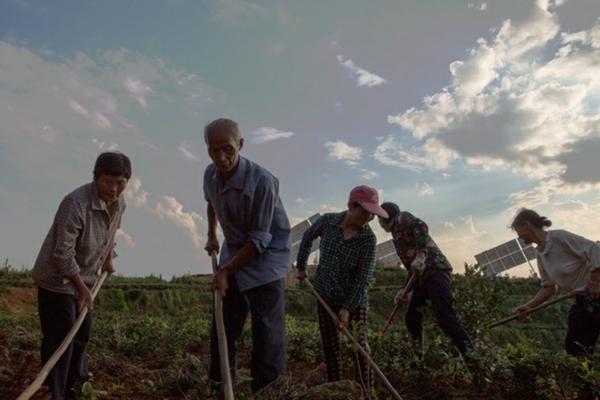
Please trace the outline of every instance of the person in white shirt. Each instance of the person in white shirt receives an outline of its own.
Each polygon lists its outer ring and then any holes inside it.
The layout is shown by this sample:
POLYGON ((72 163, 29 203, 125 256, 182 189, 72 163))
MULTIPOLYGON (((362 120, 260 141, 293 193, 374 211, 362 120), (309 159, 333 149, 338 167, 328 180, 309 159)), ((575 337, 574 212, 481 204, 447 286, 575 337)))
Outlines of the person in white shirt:
POLYGON ((596 242, 564 230, 545 230, 552 225, 550 220, 529 209, 520 209, 510 226, 526 244, 536 243, 537 262, 541 280, 541 288, 534 298, 515 309, 515 313, 522 314, 520 320, 524 320, 531 308, 541 304, 555 294, 558 289, 565 292, 577 291, 575 304, 571 308, 568 314, 568 327, 565 343, 565 350, 571 355, 583 355, 592 353, 600 332, 600 244, 596 242))

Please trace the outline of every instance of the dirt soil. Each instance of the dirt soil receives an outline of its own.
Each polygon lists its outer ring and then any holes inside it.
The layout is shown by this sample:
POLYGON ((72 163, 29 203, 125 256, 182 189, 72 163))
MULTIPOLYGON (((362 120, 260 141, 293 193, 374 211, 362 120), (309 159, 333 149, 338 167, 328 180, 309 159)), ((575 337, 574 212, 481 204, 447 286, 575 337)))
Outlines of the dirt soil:
POLYGON ((7 312, 19 315, 32 314, 37 311, 37 293, 35 288, 22 288, 14 287, 12 288, 8 288, 6 291, 0 292, 0 311, 7 312))

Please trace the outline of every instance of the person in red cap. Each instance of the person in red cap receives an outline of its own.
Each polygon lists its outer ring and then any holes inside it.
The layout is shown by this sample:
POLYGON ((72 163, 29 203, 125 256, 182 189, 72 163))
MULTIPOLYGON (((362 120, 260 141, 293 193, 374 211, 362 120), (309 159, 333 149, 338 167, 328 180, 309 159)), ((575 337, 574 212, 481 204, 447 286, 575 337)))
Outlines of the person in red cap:
MULTIPOLYGON (((297 279, 302 280, 307 278, 306 266, 313 240, 320 237, 320 258, 314 279, 314 287, 332 309, 338 316, 339 322, 345 326, 351 325, 355 330, 355 336, 363 348, 368 349, 367 336, 367 289, 372 276, 375 263, 376 245, 376 238, 368 223, 377 215, 382 218, 388 218, 387 212, 379 206, 378 192, 374 189, 365 185, 352 188, 347 205, 348 209, 339 213, 329 213, 322 216, 305 232, 300 245, 297 261, 297 279)), ((318 304, 319 324, 329 382, 342 379, 342 367, 338 327, 322 306, 318 304)), ((357 352, 355 359, 355 371, 356 379, 366 392, 372 387, 373 378, 367 360, 357 352)))

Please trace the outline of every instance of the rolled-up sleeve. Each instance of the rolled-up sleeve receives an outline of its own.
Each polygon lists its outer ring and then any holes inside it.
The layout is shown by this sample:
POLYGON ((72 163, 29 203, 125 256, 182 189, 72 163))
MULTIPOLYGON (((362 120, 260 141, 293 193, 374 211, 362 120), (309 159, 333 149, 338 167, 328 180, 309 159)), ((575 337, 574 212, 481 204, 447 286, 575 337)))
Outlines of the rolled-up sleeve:
POLYGON ((61 203, 55 217, 54 224, 55 234, 56 240, 53 247, 50 260, 50 264, 55 267, 60 275, 65 278, 69 278, 81 271, 75 259, 76 252, 75 248, 79 237, 83 228, 83 214, 81 209, 81 205, 71 198, 67 196, 61 203))
POLYGON ((275 178, 264 176, 259 181, 253 195, 252 202, 250 224, 248 234, 249 240, 254 246, 259 254, 263 253, 269 245, 272 239, 271 228, 274 216, 276 205, 278 198, 278 183, 275 178))
POLYGON ((538 269, 540 276, 541 282, 541 286, 544 287, 554 287, 557 285, 556 284, 549 276, 540 257, 538 255, 537 260, 538 269))
POLYGON ((306 265, 311 252, 312 243, 317 237, 321 235, 324 226, 329 216, 325 215, 317 219, 314 224, 309 227, 304 233, 298 251, 296 267, 298 271, 303 271, 306 269, 306 265))

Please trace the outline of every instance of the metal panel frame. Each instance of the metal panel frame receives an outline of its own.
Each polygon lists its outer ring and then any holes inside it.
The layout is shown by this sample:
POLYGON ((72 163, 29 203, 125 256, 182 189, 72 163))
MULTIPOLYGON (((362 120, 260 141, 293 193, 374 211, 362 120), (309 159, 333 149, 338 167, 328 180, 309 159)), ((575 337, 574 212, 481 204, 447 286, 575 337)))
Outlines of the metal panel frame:
POLYGON ((534 274, 535 272, 529 261, 536 258, 536 252, 532 245, 527 245, 519 239, 513 239, 509 241, 475 255, 475 259, 482 268, 486 276, 493 276, 510 269, 528 262, 534 274))

